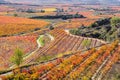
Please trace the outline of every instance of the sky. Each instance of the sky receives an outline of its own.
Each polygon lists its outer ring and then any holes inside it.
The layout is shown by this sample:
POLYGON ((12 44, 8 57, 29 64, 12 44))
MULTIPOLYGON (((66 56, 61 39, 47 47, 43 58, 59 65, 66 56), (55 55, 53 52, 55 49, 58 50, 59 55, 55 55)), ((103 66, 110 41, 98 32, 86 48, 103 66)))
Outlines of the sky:
POLYGON ((120 3, 120 2, 119 2, 120 0, 8 0, 4 0, 6 1, 18 3, 26 3, 35 4, 48 3, 54 3, 58 2, 56 3, 65 2, 63 3, 67 2, 71 2, 76 3, 81 1, 85 2, 89 2, 87 1, 92 2, 99 1, 103 3, 106 2, 107 3, 111 1, 113 1, 110 3, 112 3, 117 1, 118 4, 119 3, 120 3))

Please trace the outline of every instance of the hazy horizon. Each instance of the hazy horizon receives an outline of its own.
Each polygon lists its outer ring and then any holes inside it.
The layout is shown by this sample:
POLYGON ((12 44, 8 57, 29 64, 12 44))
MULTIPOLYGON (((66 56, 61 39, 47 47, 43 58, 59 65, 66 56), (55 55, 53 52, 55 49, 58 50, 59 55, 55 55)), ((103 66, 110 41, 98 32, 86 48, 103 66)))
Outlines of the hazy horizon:
POLYGON ((45 1, 41 0, 0 0, 0 2, 5 1, 7 1, 13 3, 22 3, 35 4, 40 4, 44 3, 48 4, 55 3, 86 3, 91 4, 95 3, 108 4, 120 4, 120 0, 43 0, 45 1))

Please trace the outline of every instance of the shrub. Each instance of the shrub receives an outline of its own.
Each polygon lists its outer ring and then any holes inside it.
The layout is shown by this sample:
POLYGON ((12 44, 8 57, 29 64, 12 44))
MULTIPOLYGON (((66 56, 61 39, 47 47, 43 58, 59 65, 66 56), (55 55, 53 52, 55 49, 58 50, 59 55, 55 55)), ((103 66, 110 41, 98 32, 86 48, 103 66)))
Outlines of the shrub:
POLYGON ((23 58, 23 52, 19 49, 17 48, 14 53, 14 54, 11 58, 11 62, 12 62, 18 66, 20 66, 21 62, 22 64, 23 58))
POLYGON ((110 22, 111 22, 111 26, 115 27, 119 22, 120 24, 120 18, 118 17, 113 17, 110 22))
POLYGON ((52 26, 50 26, 49 29, 52 30, 55 28, 52 26))

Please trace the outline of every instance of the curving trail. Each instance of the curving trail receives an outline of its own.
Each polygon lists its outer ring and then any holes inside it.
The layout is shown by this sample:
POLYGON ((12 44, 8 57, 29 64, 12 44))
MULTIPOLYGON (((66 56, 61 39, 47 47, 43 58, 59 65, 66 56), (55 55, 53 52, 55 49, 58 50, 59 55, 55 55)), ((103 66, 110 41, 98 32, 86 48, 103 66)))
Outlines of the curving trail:
POLYGON ((51 31, 50 30, 50 34, 56 38, 50 42, 52 43, 50 43, 45 45, 45 46, 38 49, 33 53, 31 54, 26 58, 25 59, 23 64, 31 63, 32 62, 36 61, 36 59, 37 59, 44 55, 53 55, 66 52, 68 51, 72 51, 72 52, 86 49, 87 48, 83 46, 82 43, 84 40, 90 40, 91 42, 89 46, 89 48, 90 48, 94 47, 99 46, 107 43, 105 42, 104 41, 92 38, 82 37, 77 36, 73 35, 70 34, 65 31, 66 30, 60 29, 55 29, 51 31))
MULTIPOLYGON (((61 53, 70 52, 68 51, 74 52, 86 49, 86 47, 82 46, 82 42, 85 40, 89 40, 91 41, 91 45, 90 43, 89 48, 95 47, 98 46, 105 44, 106 44, 104 41, 92 38, 82 37, 69 34, 66 30, 62 29, 55 29, 51 31, 50 30, 50 34, 46 34, 50 37, 51 41, 50 43, 45 45, 46 46, 41 47, 41 45, 38 40, 38 38, 36 41, 38 45, 38 47, 32 52, 28 55, 29 56, 24 57, 24 61, 23 64, 28 64, 32 62, 35 62, 36 60, 37 59, 44 55, 55 55, 61 53)), ((14 65, 10 67, 10 68, 14 67, 14 65)))
MULTIPOLYGON (((36 53, 42 46, 39 41, 39 37, 36 41, 38 45, 37 49, 36 49, 27 56, 23 59, 25 60, 36 53)), ((50 34, 47 34, 48 36, 51 40, 52 42, 54 40, 54 36, 53 38, 50 34)))

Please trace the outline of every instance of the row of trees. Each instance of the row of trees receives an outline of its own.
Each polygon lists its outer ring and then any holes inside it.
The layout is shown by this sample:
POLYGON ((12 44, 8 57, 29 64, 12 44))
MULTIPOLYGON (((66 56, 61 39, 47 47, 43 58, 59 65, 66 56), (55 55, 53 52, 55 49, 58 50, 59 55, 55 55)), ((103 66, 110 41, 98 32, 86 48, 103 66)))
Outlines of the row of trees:
POLYGON ((65 20, 75 18, 86 18, 84 16, 77 13, 73 15, 71 14, 67 14, 63 15, 65 14, 56 15, 52 15, 40 16, 30 17, 33 19, 61 19, 65 20))
POLYGON ((74 29, 70 30, 70 33, 76 35, 78 35, 86 37, 97 38, 102 39, 109 42, 114 41, 116 39, 120 38, 120 18, 118 17, 112 17, 114 18, 109 19, 111 18, 106 19, 102 19, 98 21, 97 21, 94 23, 89 26, 91 27, 85 27, 83 24, 82 27, 77 28, 79 29, 74 29))
POLYGON ((118 17, 113 17, 110 22, 111 22, 111 26, 116 27, 118 23, 119 25, 120 22, 120 18, 118 17))

